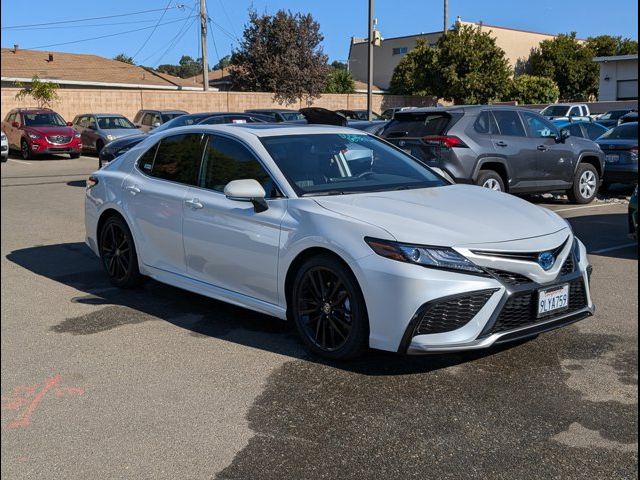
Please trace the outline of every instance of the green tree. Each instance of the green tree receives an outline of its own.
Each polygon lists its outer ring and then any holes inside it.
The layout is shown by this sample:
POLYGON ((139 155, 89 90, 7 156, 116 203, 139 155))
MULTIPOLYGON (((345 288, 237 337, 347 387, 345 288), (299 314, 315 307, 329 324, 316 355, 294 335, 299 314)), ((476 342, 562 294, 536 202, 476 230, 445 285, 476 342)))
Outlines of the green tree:
POLYGON ((20 82, 16 82, 15 86, 22 89, 14 96, 17 100, 23 100, 27 97, 33 98, 39 108, 50 107, 52 106, 53 102, 59 99, 57 92, 59 85, 52 82, 41 81, 37 75, 34 75, 30 84, 26 86, 20 82))
POLYGON ((202 73, 202 67, 201 58, 195 59, 187 55, 183 55, 179 61, 179 65, 167 64, 163 64, 157 67, 156 71, 166 74, 183 78, 188 78, 202 73))
POLYGON ((227 55, 218 60, 220 61, 218 61, 212 68, 214 70, 219 70, 228 68, 231 64, 231 55, 227 55))
POLYGON ((333 68, 339 70, 348 70, 348 68, 347 63, 342 62, 337 60, 335 60, 329 65, 333 68))
POLYGON ((325 86, 329 69, 327 63, 328 57, 324 53, 321 44, 324 38, 320 32, 320 27, 310 14, 292 13, 288 11, 280 10, 274 15, 259 15, 253 9, 249 15, 249 23, 245 28, 239 49, 232 54, 232 66, 230 70, 233 82, 240 90, 273 92, 275 99, 281 102, 292 103, 299 100, 309 101, 321 95, 325 86))
POLYGON ((595 37, 589 37, 586 41, 586 47, 592 51, 593 55, 598 57, 605 56, 610 56, 636 54, 638 53, 638 42, 632 39, 619 36, 602 35, 595 37))
POLYGON ((350 94, 355 92, 355 84, 351 73, 344 69, 337 69, 333 68, 329 73, 327 77, 327 82, 324 91, 325 93, 344 94, 350 94))
POLYGON ((134 61, 133 57, 127 55, 123 53, 121 53, 112 58, 114 60, 133 65, 135 64, 134 61))
POLYGON ((560 90, 560 99, 564 101, 587 101, 598 93, 598 67, 592 60, 594 53, 589 47, 578 42, 575 32, 568 34, 561 34, 550 40, 544 40, 538 48, 533 49, 529 58, 526 72, 531 75, 552 78, 560 90))
POLYGON ((433 48, 422 42, 403 59, 395 72, 391 84, 392 93, 406 94, 433 95, 460 104, 483 104, 501 99, 509 93, 512 71, 505 56, 504 51, 497 46, 494 38, 488 32, 482 32, 479 27, 468 25, 459 25, 441 37, 433 48))
POLYGON ((512 84, 510 99, 516 101, 520 104, 535 104, 552 103, 556 102, 559 96, 559 89, 553 80, 547 77, 538 77, 525 74, 515 77, 512 84))

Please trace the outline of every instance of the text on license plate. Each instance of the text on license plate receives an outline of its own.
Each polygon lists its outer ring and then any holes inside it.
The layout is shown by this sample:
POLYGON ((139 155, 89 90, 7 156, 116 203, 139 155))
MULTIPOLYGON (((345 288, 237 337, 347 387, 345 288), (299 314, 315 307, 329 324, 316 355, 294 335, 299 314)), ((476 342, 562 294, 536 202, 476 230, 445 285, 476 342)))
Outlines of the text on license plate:
POLYGON ((568 308, 569 302, 569 285, 563 285, 539 291, 538 302, 538 316, 544 316, 554 312, 560 311, 568 308))
POLYGON ((606 157, 606 162, 609 163, 617 163, 619 160, 619 154, 607 154, 606 157))

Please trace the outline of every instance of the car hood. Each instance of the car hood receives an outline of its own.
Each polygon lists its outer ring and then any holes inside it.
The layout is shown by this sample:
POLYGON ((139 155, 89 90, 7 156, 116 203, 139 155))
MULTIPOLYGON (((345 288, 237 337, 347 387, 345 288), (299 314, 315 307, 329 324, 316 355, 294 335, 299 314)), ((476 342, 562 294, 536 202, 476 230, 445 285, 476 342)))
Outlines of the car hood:
POLYGON ((129 135, 118 138, 108 143, 104 148, 107 149, 114 149, 116 150, 128 145, 141 142, 149 137, 151 135, 143 134, 132 134, 134 135, 129 135))
POLYGON ((30 126, 25 128, 25 130, 39 134, 45 136, 59 135, 66 136, 71 136, 75 135, 76 131, 72 127, 66 126, 30 126))
POLYGON ((105 135, 110 135, 117 138, 134 135, 144 133, 138 129, 127 129, 123 128, 121 129, 104 129, 100 131, 105 135))
POLYGON ((474 186, 462 185, 453 185, 442 187, 379 193, 359 194, 314 198, 319 205, 331 211, 375 225, 385 230, 398 241, 415 244, 441 246, 464 246, 506 242, 549 235, 568 228, 566 222, 556 214, 511 195, 474 186))

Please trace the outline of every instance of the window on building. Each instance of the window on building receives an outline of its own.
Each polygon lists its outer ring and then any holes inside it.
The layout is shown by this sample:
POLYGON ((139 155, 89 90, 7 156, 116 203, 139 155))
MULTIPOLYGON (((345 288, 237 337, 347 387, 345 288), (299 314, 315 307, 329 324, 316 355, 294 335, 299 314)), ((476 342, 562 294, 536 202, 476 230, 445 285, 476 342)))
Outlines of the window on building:
POLYGON ((395 47, 397 48, 393 48, 393 55, 402 55, 407 53, 408 52, 408 48, 406 47, 395 47))

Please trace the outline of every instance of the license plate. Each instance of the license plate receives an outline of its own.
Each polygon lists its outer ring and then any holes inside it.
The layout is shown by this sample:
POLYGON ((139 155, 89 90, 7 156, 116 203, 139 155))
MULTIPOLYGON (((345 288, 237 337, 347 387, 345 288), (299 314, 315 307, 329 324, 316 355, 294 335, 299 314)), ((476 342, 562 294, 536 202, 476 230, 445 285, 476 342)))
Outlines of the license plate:
POLYGON ((609 163, 617 163, 619 160, 619 154, 607 154, 606 157, 606 162, 609 163))
POLYGON ((569 305, 569 285, 565 284, 565 285, 558 286, 542 290, 539 291, 538 300, 538 317, 546 316, 567 309, 569 305))

